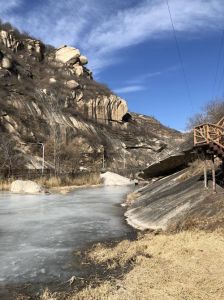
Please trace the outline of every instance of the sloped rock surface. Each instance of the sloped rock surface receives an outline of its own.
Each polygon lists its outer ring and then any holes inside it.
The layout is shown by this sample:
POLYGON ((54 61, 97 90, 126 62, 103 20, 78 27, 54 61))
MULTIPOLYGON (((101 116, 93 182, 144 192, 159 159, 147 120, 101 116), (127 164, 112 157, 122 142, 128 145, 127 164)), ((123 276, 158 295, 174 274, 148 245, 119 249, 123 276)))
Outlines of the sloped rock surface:
MULTIPOLYGON (((184 170, 147 185, 144 188, 137 190, 138 196, 139 196, 135 201, 128 209, 125 215, 128 223, 132 226, 141 230, 151 229, 152 230, 166 230, 169 228, 175 228, 177 223, 179 227, 183 226, 184 222, 191 223, 193 217, 196 219, 203 216, 205 217, 212 216, 216 217, 221 208, 222 213, 224 212, 224 205, 221 207, 219 201, 214 201, 212 206, 207 205, 209 196, 212 197, 210 192, 203 189, 203 180, 201 175, 198 175, 185 179, 185 175, 186 171, 184 170)), ((220 200, 223 196, 223 191, 221 187, 218 187, 218 193, 220 193, 220 200)), ((209 201, 213 201, 211 197, 209 201)))

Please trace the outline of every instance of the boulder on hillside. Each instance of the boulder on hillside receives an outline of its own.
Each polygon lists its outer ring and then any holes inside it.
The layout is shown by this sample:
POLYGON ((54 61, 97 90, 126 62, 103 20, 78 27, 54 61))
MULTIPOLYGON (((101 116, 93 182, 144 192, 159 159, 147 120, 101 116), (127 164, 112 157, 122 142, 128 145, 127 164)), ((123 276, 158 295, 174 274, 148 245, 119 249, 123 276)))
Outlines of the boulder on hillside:
POLYGON ((56 50, 55 57, 56 61, 62 62, 63 63, 67 63, 71 60, 74 60, 74 62, 78 61, 78 59, 80 56, 80 51, 77 49, 72 47, 64 46, 56 50))
POLYGON ((78 64, 74 64, 73 67, 74 74, 79 77, 83 75, 84 71, 83 73, 83 67, 82 66, 78 64))
POLYGON ((77 89, 75 88, 79 87, 79 83, 74 80, 70 80, 66 82, 66 85, 71 89, 77 89))
POLYGON ((104 185, 109 186, 115 186, 130 185, 135 184, 135 182, 130 180, 131 179, 122 176, 118 174, 111 172, 107 172, 102 174, 101 173, 100 177, 103 181, 104 185))
POLYGON ((10 191, 13 193, 20 193, 37 194, 42 193, 44 192, 44 188, 40 185, 35 182, 28 180, 17 180, 12 182, 10 191))
POLYGON ((82 55, 79 57, 80 64, 81 63, 83 65, 84 65, 88 64, 88 60, 86 56, 82 55))

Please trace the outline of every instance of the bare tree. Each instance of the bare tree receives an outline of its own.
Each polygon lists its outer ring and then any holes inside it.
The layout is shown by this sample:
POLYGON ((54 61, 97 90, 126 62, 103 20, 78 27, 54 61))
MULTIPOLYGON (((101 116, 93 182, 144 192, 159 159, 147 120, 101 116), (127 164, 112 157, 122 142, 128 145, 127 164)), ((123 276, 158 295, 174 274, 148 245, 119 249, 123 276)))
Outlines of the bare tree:
POLYGON ((201 112, 197 114, 190 118, 187 124, 187 128, 190 129, 191 129, 196 126, 205 123, 217 123, 224 115, 224 100, 222 99, 218 100, 212 101, 208 103, 203 107, 201 112))
POLYGON ((13 169, 17 168, 22 166, 24 162, 21 156, 21 154, 18 150, 16 146, 16 142, 7 134, 2 134, 1 132, 0 141, 0 168, 8 175, 12 175, 13 169))

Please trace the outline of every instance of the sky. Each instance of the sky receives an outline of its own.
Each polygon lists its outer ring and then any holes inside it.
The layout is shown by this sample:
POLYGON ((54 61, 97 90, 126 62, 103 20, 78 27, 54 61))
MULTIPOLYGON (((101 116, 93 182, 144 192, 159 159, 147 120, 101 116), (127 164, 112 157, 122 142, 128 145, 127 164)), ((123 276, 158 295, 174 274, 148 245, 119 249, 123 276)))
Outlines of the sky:
POLYGON ((19 29, 26 32, 48 44, 58 47, 66 44, 80 49, 82 53, 88 57, 89 61, 88 67, 93 71, 95 79, 106 84, 117 94, 128 102, 129 110, 154 117, 164 124, 182 131, 186 129, 187 120, 196 113, 209 101, 222 98, 224 93, 224 0, 168 0, 171 16, 168 9, 167 0, 42 0, 0 0, 0 18, 5 22, 9 22, 19 29), (174 26, 173 30, 171 18, 174 26))

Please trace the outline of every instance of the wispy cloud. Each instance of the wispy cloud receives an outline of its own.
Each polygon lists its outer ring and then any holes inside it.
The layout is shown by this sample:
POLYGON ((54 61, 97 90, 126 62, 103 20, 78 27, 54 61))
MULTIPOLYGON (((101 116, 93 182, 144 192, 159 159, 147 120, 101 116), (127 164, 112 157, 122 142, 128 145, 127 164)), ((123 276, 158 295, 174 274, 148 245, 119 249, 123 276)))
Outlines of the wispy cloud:
POLYGON ((165 69, 153 72, 149 72, 142 74, 139 75, 131 79, 126 82, 128 84, 142 84, 142 85, 150 79, 154 78, 155 77, 161 76, 168 73, 178 70, 180 67, 180 65, 176 65, 169 67, 165 69))
POLYGON ((115 93, 122 94, 127 93, 131 93, 139 91, 145 90, 145 87, 140 85, 134 85, 130 86, 127 86, 115 89, 114 90, 115 93))
POLYGON ((19 0, 7 0, 9 1, 0 0, 0 6, 1 14, 4 14, 11 11, 13 9, 20 6, 21 5, 21 1, 19 0))
MULTIPOLYGON (((117 62, 117 57, 120 59, 118 51, 127 47, 139 44, 147 40, 158 38, 166 38, 166 34, 172 29, 166 5, 164 0, 147 0, 131 1, 132 5, 124 5, 122 1, 114 0, 107 0, 107 5, 105 5, 105 0, 74 0, 60 1, 50 0, 39 3, 33 3, 33 8, 20 14, 14 14, 13 9, 20 3, 25 4, 29 0, 0 0, 0 15, 4 20, 8 20, 20 28, 44 40, 46 42, 58 46, 62 44, 69 44, 78 47, 90 57, 90 65, 94 70, 98 70, 109 64, 113 64, 117 62)), ((204 33, 222 28, 224 23, 224 9, 223 0, 170 0, 170 5, 172 12, 176 30, 179 32, 204 33)))

